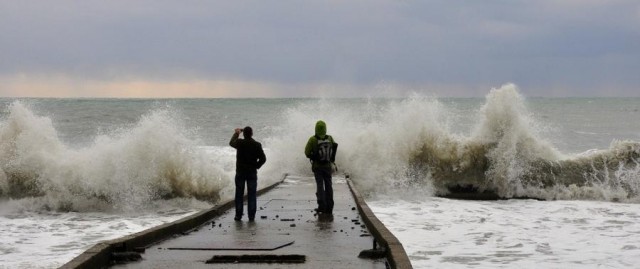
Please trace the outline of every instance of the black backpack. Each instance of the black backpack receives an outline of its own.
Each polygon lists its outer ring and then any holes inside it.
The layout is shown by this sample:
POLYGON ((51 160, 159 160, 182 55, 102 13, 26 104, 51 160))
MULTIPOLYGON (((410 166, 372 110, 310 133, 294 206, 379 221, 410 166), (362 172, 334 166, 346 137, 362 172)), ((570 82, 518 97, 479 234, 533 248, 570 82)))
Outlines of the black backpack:
POLYGON ((314 154, 315 158, 313 160, 321 164, 334 163, 337 151, 338 144, 334 142, 331 136, 327 135, 324 139, 322 139, 315 135, 317 142, 316 151, 314 154))

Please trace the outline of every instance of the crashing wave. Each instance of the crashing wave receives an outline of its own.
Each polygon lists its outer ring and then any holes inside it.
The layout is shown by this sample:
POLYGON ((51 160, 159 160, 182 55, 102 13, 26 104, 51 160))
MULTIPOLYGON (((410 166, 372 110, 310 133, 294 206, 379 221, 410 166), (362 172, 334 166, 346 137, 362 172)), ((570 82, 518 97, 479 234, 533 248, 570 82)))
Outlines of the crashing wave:
POLYGON ((8 107, 8 116, 0 125, 0 197, 10 198, 41 197, 45 200, 43 207, 59 210, 93 210, 104 206, 128 210, 144 207, 150 201, 180 197, 190 197, 213 202, 220 198, 220 192, 229 182, 225 173, 210 163, 211 159, 196 147, 195 142, 186 137, 179 125, 170 115, 169 111, 156 111, 142 117, 135 127, 112 134, 97 137, 91 146, 79 149, 71 149, 61 142, 49 118, 36 116, 22 102, 15 102, 8 107))
POLYGON ((640 143, 629 141, 614 141, 610 149, 573 156, 564 156, 549 144, 535 135, 534 123, 528 115, 522 98, 518 93, 514 85, 508 84, 499 89, 493 89, 487 97, 487 102, 481 110, 483 119, 475 133, 468 139, 460 141, 449 137, 427 140, 413 154, 410 160, 411 167, 429 175, 436 189, 437 194, 446 196, 456 192, 476 194, 488 194, 503 198, 522 197, 545 199, 584 198, 596 199, 601 198, 614 200, 632 198, 639 195, 640 163, 640 143))

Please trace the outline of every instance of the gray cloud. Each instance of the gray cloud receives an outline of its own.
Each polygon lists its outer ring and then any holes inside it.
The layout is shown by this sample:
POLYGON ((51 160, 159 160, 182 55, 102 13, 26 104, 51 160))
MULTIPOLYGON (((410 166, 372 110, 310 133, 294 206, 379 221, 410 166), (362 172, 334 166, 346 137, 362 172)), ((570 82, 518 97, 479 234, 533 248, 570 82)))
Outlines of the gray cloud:
POLYGON ((639 95, 640 45, 640 3, 634 0, 459 1, 272 1, 121 1, 16 1, 2 0, 0 6, 0 77, 18 73, 55 74, 98 80, 144 79, 164 81, 196 79, 229 79, 287 84, 339 84, 372 85, 383 83, 396 83, 419 88, 423 85, 453 85, 457 88, 468 86, 470 95, 477 95, 477 87, 498 86, 505 82, 515 82, 528 95, 639 95))

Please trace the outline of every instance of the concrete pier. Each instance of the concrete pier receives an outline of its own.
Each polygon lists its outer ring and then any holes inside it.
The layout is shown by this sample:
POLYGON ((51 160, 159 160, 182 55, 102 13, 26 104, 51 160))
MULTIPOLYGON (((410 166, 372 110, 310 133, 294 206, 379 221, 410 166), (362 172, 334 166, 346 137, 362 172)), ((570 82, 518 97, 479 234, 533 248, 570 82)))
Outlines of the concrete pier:
MULTIPOLYGON (((246 204, 244 220, 234 221, 235 210, 229 205, 218 210, 216 216, 209 218, 188 231, 167 234, 161 239, 135 243, 136 234, 125 241, 105 242, 103 248, 108 249, 103 253, 89 250, 62 268, 93 268, 110 266, 114 268, 412 268, 410 263, 400 243, 373 215, 357 192, 352 189, 344 177, 334 177, 334 210, 332 216, 318 215, 313 209, 317 207, 315 196, 315 180, 310 177, 287 176, 281 183, 258 197, 258 209, 255 221, 249 222, 246 216, 246 204), (93 255, 106 257, 97 260, 93 255), (89 263, 89 259, 102 261, 89 263)), ((143 236, 146 232, 140 232, 137 237, 143 236)))

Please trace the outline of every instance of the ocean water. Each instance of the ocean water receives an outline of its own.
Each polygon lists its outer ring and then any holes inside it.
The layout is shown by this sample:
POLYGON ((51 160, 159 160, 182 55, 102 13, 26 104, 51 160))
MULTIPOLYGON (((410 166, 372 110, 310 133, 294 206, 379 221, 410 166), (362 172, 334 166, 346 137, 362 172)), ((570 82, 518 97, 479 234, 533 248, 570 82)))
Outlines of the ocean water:
POLYGON ((640 98, 538 98, 522 96, 514 84, 488 90, 485 98, 453 99, 416 95, 398 99, 0 99, 0 268, 57 268, 99 241, 111 239, 181 218, 231 197, 235 153, 227 144, 235 127, 253 126, 256 139, 264 144, 268 163, 259 171, 260 184, 278 181, 283 173, 310 175, 310 169, 302 150, 318 119, 322 119, 340 146, 336 162, 341 173, 348 172, 376 214, 402 242, 415 268, 636 268, 640 261, 640 98), (496 201, 468 201, 438 198, 457 185, 493 192, 505 198, 527 197, 532 199, 508 199, 496 201))

